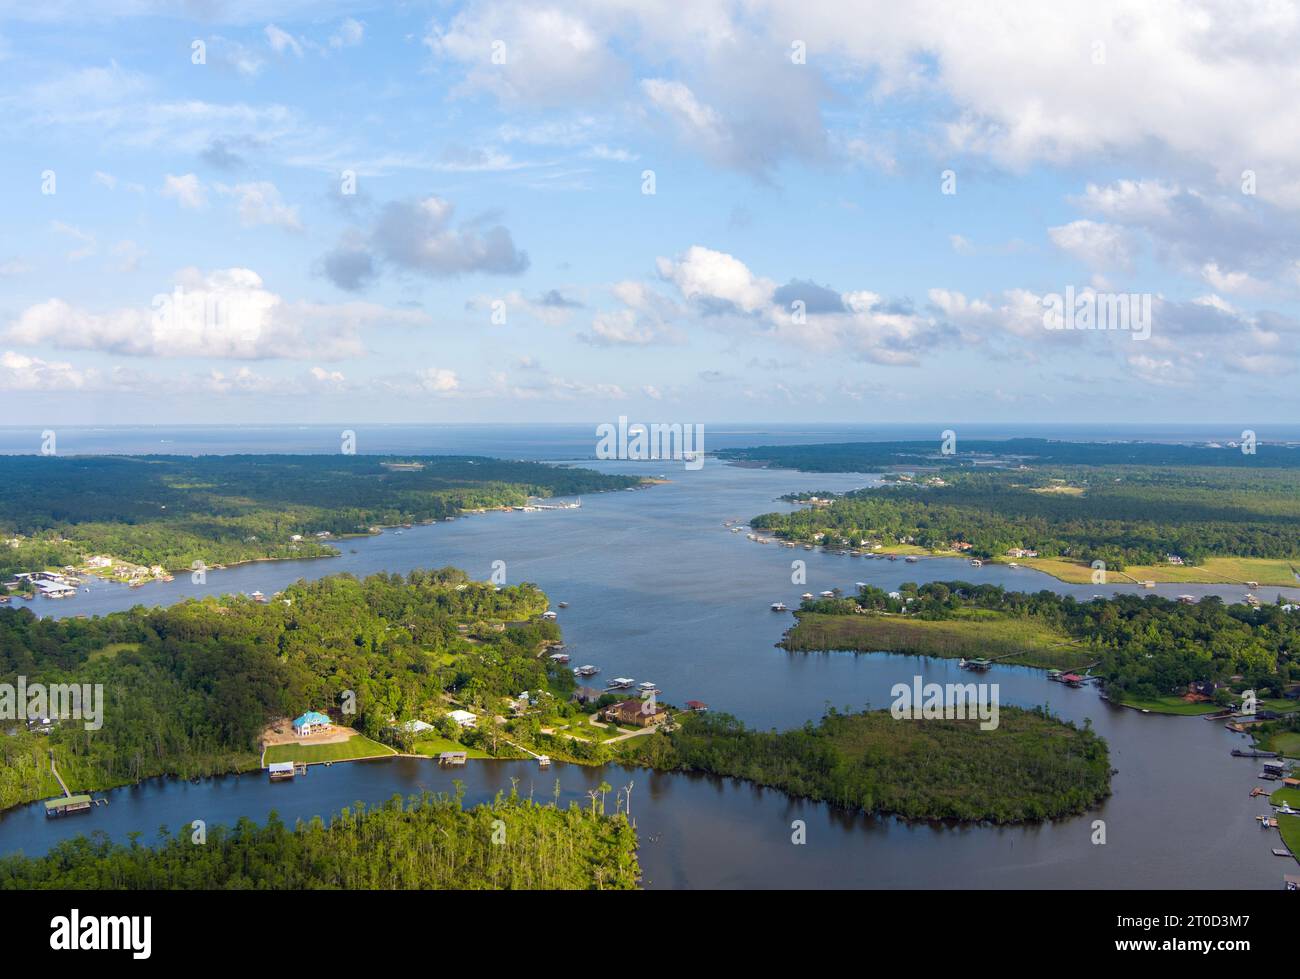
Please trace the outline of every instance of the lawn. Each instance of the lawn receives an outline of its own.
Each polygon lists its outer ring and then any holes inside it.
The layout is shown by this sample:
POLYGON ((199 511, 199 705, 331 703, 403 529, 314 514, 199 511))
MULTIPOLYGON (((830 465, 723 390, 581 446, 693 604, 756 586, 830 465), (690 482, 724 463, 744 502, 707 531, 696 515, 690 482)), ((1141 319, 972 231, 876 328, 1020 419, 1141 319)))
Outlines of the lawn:
POLYGON ((783 642, 785 648, 798 651, 844 650, 862 652, 891 652, 952 658, 965 657, 995 658, 1005 664, 1067 669, 1082 667, 1096 658, 1095 654, 1074 645, 1072 638, 1037 621, 980 609, 981 614, 946 620, 927 620, 891 615, 829 615, 813 613, 802 614, 783 642))
POLYGON ((1270 796, 1270 804, 1277 805, 1287 804, 1294 808, 1300 808, 1300 789, 1288 788, 1284 787, 1276 790, 1270 796))
POLYGON ((1278 752, 1289 758, 1300 757, 1300 732, 1287 731, 1274 733, 1261 740, 1260 747, 1266 750, 1278 752))
POLYGON ((468 747, 457 742, 440 736, 423 737, 413 745, 413 752, 422 755, 435 757, 443 752, 465 751, 468 758, 479 759, 491 758, 489 754, 481 749, 468 747))
POLYGON ((289 761, 312 764, 330 761, 336 761, 397 753, 394 749, 358 734, 344 741, 320 744, 287 744, 271 746, 266 751, 265 758, 266 764, 289 761))
POLYGON ((1300 816, 1278 816, 1278 829, 1283 842, 1295 857, 1300 860, 1300 816))
POLYGON ((1160 697, 1150 698, 1126 697, 1113 702, 1129 707, 1148 710, 1154 713, 1191 716, 1215 713, 1225 708, 1211 702, 1201 702, 1191 703, 1184 700, 1178 695, 1166 695, 1160 697))
MULTIPOLYGON (((1178 583, 1241 584, 1244 589, 1246 581, 1255 581, 1262 585, 1299 586, 1300 582, 1290 568, 1300 565, 1300 560, 1229 557, 1210 557, 1198 566, 1161 564, 1144 566, 1132 565, 1122 571, 1110 570, 1107 576, 1107 583, 1122 583, 1134 579, 1141 581, 1151 580, 1160 583, 1178 583)), ((1092 569, 1089 564, 1062 558, 1026 558, 1019 561, 1024 565, 1039 570, 1068 583, 1092 583, 1092 569)))

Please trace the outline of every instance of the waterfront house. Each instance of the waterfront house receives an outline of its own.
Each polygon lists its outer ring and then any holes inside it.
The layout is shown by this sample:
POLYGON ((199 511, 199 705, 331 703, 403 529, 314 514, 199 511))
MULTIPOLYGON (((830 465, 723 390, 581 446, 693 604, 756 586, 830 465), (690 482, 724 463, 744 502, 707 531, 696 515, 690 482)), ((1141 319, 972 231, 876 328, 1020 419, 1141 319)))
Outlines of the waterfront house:
POLYGON ((470 728, 476 726, 477 718, 474 713, 461 709, 456 709, 449 712, 448 716, 462 728, 470 728))
POLYGON ((327 715, 314 711, 307 711, 292 721, 294 736, 302 737, 329 730, 332 726, 332 722, 327 715))
POLYGON ((685 706, 690 710, 696 712, 702 712, 707 711, 708 707, 706 703, 695 700, 687 700, 685 706))
POLYGON ((651 701, 632 699, 610 705, 604 712, 604 720, 616 723, 645 727, 658 723, 666 719, 666 711, 651 701))

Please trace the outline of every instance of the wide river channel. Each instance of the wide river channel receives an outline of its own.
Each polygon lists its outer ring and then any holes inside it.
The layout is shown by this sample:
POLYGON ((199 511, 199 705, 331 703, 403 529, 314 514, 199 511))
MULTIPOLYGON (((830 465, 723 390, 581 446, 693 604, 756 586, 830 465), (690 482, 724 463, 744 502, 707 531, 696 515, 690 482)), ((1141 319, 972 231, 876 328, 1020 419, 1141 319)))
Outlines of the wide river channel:
MULTIPOLYGON (((1092 687, 1069 689, 1026 667, 996 667, 980 680, 999 683, 1001 703, 1048 707, 1080 725, 1087 719, 1110 744, 1114 795, 1095 810, 1070 820, 1018 828, 925 824, 848 812, 729 779, 559 764, 544 773, 534 763, 475 761, 452 774, 425 760, 406 759, 313 766, 308 777, 273 785, 257 774, 189 782, 159 779, 102 794, 110 801, 81 816, 47 821, 39 803, 0 814, 0 852, 43 853, 60 839, 99 830, 120 841, 136 831, 147 844, 163 824, 175 831, 196 818, 213 825, 246 817, 261 821, 274 808, 285 821, 328 815, 357 801, 368 803, 463 783, 467 802, 483 801, 511 788, 548 800, 558 779, 563 797, 581 800, 603 780, 620 787, 633 783, 632 810, 641 838, 640 859, 647 887, 1020 887, 1024 888, 1215 887, 1276 888, 1291 863, 1270 855, 1278 838, 1260 830, 1253 816, 1268 810, 1266 800, 1249 798, 1259 765, 1229 753, 1246 742, 1215 721, 1141 713, 1108 705, 1092 687), (793 820, 806 823, 806 844, 791 843, 793 820), (1097 820, 1104 821, 1105 845, 1094 844, 1097 820)), ((803 591, 956 579, 1077 595, 1142 590, 1132 585, 1065 585, 1039 572, 946 559, 888 562, 755 543, 724 528, 724 521, 784 508, 777 497, 795 490, 846 490, 868 484, 872 476, 739 469, 711 461, 698 471, 623 463, 591 463, 606 471, 668 476, 670 482, 645 490, 585 496, 579 510, 486 514, 340 543, 340 557, 313 561, 262 563, 208 572, 206 585, 194 585, 188 575, 136 589, 95 580, 73 600, 33 602, 39 614, 102 614, 140 604, 168 604, 204 594, 274 592, 297 579, 454 565, 487 580, 495 560, 505 561, 509 582, 534 581, 556 602, 569 603, 559 617, 574 664, 596 663, 605 677, 620 675, 655 681, 669 702, 698 699, 760 727, 786 728, 819 718, 827 707, 887 707, 896 682, 969 680, 954 661, 887 654, 789 654, 774 646, 792 618, 768 610, 778 599, 794 607, 803 591), (791 561, 807 562, 807 584, 791 584, 791 561)), ((1239 602, 1241 587, 1168 585, 1157 594, 1215 594, 1239 602)), ((1270 602, 1279 590, 1260 588, 1259 598, 1270 602)))

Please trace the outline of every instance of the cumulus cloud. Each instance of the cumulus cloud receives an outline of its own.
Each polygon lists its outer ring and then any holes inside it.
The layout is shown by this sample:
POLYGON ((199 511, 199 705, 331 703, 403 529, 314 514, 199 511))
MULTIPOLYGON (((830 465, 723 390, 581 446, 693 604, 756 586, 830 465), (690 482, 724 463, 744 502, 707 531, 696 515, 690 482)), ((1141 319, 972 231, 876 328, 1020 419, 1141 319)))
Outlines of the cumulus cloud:
POLYGON ((657 264, 659 275, 676 286, 684 298, 702 306, 706 312, 727 312, 755 313, 769 309, 777 287, 772 280, 755 276, 743 262, 729 254, 697 245, 691 247, 677 259, 659 258, 657 264))
POLYGON ((55 298, 27 307, 9 325, 3 335, 11 342, 23 345, 47 345, 67 349, 95 350, 129 356, 204 357, 253 360, 274 358, 334 360, 364 356, 361 331, 379 325, 421 326, 429 323, 426 314, 395 310, 369 303, 324 304, 288 301, 266 289, 259 275, 247 269, 235 268, 203 273, 191 268, 178 274, 174 291, 154 297, 151 307, 130 307, 96 313, 55 298))
POLYGON ((528 254, 517 248, 508 229, 484 216, 454 225, 454 205, 436 195, 418 199, 389 202, 382 207, 372 227, 364 232, 354 229, 322 261, 323 270, 339 288, 354 290, 365 286, 381 264, 432 278, 448 278, 475 272, 514 276, 528 269, 528 254))
POLYGON ((1048 235, 1055 246, 1095 270, 1126 269, 1132 266, 1131 244, 1124 229, 1115 225, 1083 219, 1061 226, 1048 228, 1048 235))

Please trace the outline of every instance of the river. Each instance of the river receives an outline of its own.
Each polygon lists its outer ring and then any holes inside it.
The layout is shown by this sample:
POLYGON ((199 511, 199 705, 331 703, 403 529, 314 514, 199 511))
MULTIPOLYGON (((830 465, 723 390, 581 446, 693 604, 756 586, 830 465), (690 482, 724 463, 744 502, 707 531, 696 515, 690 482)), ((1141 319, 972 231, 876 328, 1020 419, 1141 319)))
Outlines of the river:
MULTIPOLYGON (((520 790, 548 798, 557 777, 567 797, 579 799, 602 778, 618 786, 634 781, 633 810, 642 839, 641 860, 649 887, 1247 887, 1276 888, 1282 868, 1252 816, 1268 807, 1248 797, 1257 765, 1228 755, 1243 739, 1206 720, 1143 714, 1107 705, 1092 688, 1072 689, 1048 682, 1040 671, 998 666, 982 680, 999 683, 1002 704, 1045 705, 1067 719, 1091 724, 1109 742, 1115 774, 1112 798, 1083 817, 1028 828, 954 827, 853 814, 731 780, 561 765, 548 774, 525 762, 474 762, 453 775, 426 761, 406 760, 313 767, 308 777, 275 786, 256 776, 219 778, 193 784, 163 779, 106 794, 111 803, 84 816, 49 821, 32 805, 0 815, 0 852, 40 853, 65 836, 101 829, 118 840, 134 830, 150 841, 161 824, 230 822, 242 815, 261 820, 274 807, 286 820, 327 814, 356 800, 371 802, 463 781, 469 800, 487 799, 519 777, 520 790), (807 844, 791 844, 791 821, 806 822, 807 844), (1104 820, 1105 845, 1094 844, 1094 820, 1104 820)), ((187 576, 137 589, 96 581, 74 599, 32 603, 39 614, 102 614, 138 603, 164 604, 203 594, 278 590, 296 579, 453 565, 485 580, 500 559, 510 582, 534 581, 565 608, 559 617, 573 661, 658 684, 668 701, 702 700, 755 726, 785 728, 819 717, 827 705, 887 707, 890 687, 918 675, 943 684, 965 678, 954 661, 882 654, 789 654, 774 646, 791 619, 767 610, 773 600, 797 606, 799 594, 867 582, 889 589, 904 581, 959 579, 1090 597, 1093 593, 1146 592, 1134 585, 1067 585, 1033 570, 993 566, 976 569, 957 559, 887 562, 754 543, 725 529, 723 521, 786 507, 776 497, 797 490, 843 490, 866 485, 871 476, 742 469, 709 462, 699 471, 624 463, 592 463, 607 471, 668 475, 671 482, 645 490, 585 496, 579 510, 492 513, 340 543, 339 558, 258 564, 208 572, 206 585, 195 585, 187 576), (791 583, 791 561, 807 562, 807 584, 791 583)), ((1168 584, 1156 594, 1217 594, 1236 601, 1245 589, 1168 584)), ((1268 602, 1277 589, 1256 590, 1268 602)))

